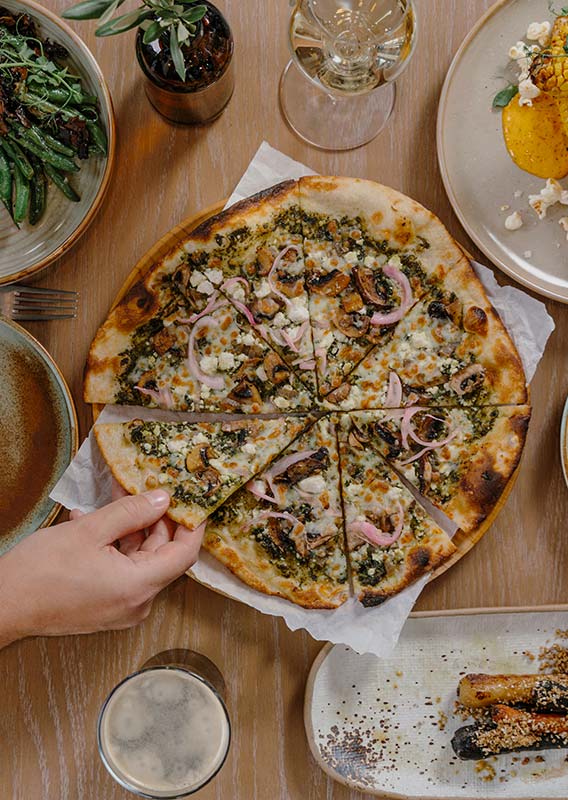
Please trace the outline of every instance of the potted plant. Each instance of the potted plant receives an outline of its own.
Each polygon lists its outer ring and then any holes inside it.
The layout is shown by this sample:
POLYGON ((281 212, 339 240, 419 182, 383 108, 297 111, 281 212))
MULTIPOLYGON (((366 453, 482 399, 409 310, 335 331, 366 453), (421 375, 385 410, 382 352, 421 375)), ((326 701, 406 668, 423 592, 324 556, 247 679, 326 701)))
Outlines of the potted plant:
POLYGON ((153 106, 165 117, 176 122, 190 124, 201 124, 211 121, 221 114, 231 97, 234 85, 232 65, 233 39, 228 23, 219 10, 208 0, 142 0, 142 4, 132 11, 115 16, 119 8, 126 0, 84 0, 63 12, 64 18, 76 20, 99 19, 99 24, 95 32, 100 37, 115 35, 137 27, 136 52, 138 60, 146 79, 146 93, 153 106))

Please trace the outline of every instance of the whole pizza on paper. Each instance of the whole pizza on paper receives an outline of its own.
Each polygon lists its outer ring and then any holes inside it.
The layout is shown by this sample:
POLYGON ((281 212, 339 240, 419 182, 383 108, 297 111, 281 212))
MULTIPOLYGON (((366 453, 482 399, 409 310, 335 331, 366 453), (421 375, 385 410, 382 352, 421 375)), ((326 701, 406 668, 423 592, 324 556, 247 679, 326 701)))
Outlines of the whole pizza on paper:
POLYGON ((464 254, 435 216, 410 198, 379 184, 358 179, 309 177, 281 183, 208 220, 146 274, 111 312, 92 343, 84 382, 87 403, 124 404, 221 415, 208 422, 133 421, 95 426, 97 442, 116 479, 132 494, 161 486, 173 497, 168 516, 192 529, 206 522, 205 548, 250 586, 310 608, 336 608, 353 592, 364 605, 377 605, 447 559, 456 549, 420 500, 425 498, 468 534, 489 516, 519 463, 530 417, 525 377, 517 351, 464 254))

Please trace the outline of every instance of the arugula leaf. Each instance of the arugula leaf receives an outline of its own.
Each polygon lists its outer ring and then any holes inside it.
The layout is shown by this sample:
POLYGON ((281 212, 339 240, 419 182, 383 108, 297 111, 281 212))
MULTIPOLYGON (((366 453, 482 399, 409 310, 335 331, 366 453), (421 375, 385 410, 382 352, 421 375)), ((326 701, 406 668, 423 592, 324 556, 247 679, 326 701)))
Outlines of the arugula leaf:
POLYGON ((506 88, 498 92, 493 99, 492 108, 502 108, 506 107, 513 98, 517 95, 519 90, 517 85, 509 84, 506 88))

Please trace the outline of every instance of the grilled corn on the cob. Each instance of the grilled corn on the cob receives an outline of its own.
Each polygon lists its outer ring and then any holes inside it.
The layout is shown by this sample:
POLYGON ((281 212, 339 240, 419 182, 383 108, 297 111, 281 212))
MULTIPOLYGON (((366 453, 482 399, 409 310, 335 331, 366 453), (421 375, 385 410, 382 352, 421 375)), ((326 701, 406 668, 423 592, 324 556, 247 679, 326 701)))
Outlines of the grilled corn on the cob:
POLYGON ((568 53, 566 49, 568 37, 568 16, 559 16, 556 20, 552 29, 550 46, 534 57, 530 69, 530 76, 534 84, 542 91, 554 93, 562 92, 568 94, 568 53))

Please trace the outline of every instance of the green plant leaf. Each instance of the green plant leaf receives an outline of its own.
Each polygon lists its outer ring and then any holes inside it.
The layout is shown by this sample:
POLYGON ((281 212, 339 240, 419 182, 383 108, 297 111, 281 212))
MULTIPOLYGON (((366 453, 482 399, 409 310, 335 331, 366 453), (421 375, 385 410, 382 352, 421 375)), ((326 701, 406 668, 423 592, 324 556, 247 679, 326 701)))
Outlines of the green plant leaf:
POLYGON ((158 21, 149 22, 143 37, 143 43, 148 44, 158 39, 162 32, 162 27, 158 21))
POLYGON ((518 86, 513 84, 509 84, 506 88, 498 92, 493 99, 492 108, 503 108, 509 104, 509 103, 518 92, 519 91, 518 86))
POLYGON ((177 27, 177 35, 179 43, 183 43, 190 38, 190 33, 188 29, 184 25, 182 21, 180 20, 177 27))
POLYGON ((175 26, 170 27, 170 38, 169 42, 172 59, 178 75, 182 81, 185 81, 186 73, 186 69, 183 55, 179 43, 175 26))
POLYGON ((98 37, 102 37, 114 35, 124 32, 140 25, 142 21, 152 17, 153 12, 145 9, 145 7, 141 7, 133 11, 109 21, 96 29, 95 34, 98 37))
POLYGON ((118 8, 121 0, 113 0, 113 1, 106 10, 102 16, 101 14, 100 20, 99 27, 106 24, 110 20, 111 20, 118 8))
POLYGON ((207 12, 207 7, 203 5, 199 5, 192 8, 185 12, 183 16, 184 21, 189 22, 195 22, 200 20, 204 17, 207 12))
POLYGON ((99 18, 107 9, 111 5, 113 5, 114 0, 84 0, 61 12, 63 18, 77 20, 86 20, 99 18))

